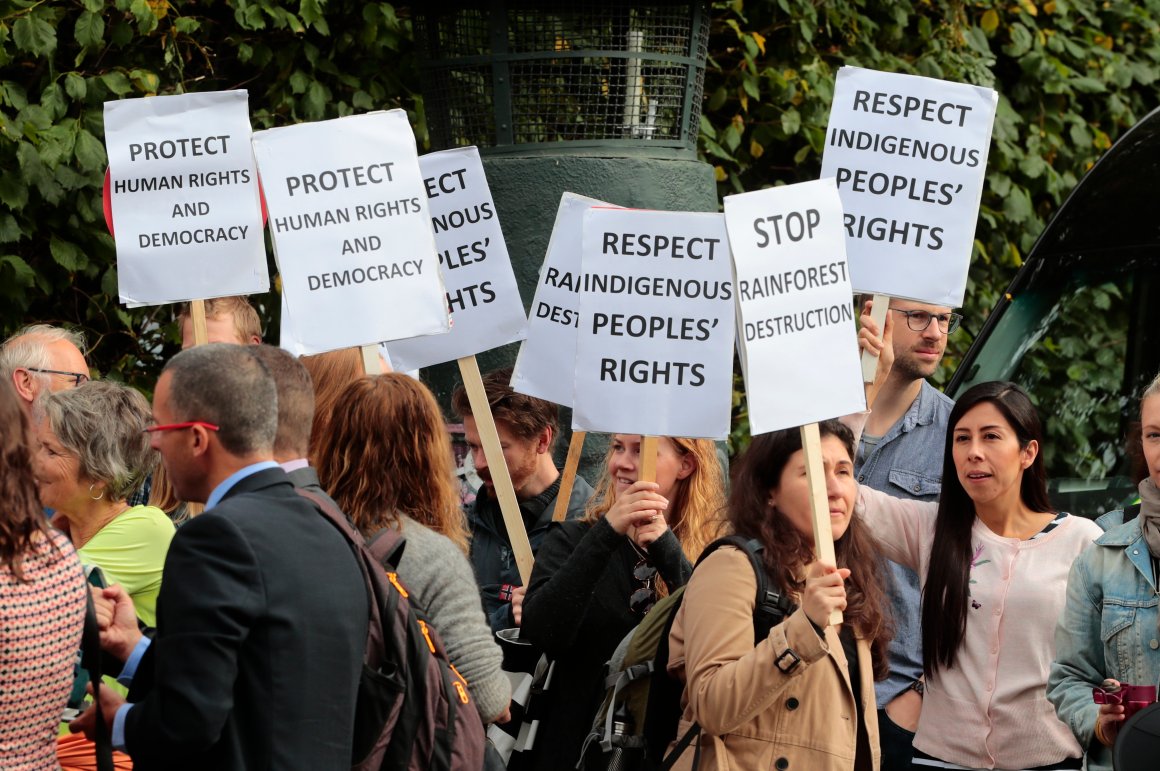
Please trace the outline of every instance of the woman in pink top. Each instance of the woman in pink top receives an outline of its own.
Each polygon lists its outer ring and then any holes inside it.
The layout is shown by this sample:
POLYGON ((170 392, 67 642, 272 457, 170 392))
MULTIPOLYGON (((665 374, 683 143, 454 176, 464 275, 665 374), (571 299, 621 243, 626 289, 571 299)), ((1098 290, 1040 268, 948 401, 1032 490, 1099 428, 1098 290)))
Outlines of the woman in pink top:
POLYGON ((28 444, 28 424, 11 386, 0 382, 0 767, 8 771, 57 769, 55 736, 73 681, 73 666, 79 647, 86 606, 86 584, 76 552, 63 534, 50 529, 38 500, 28 444))
MULTIPOLYGON (((960 397, 949 417, 941 498, 937 504, 897 499, 862 486, 858 508, 888 558, 916 570, 923 585, 922 634, 926 681, 924 703, 914 743, 914 768, 1034 770, 1082 768, 1082 750, 1066 725, 1059 720, 1046 697, 1047 672, 1054 657, 1054 627, 1064 605, 1068 572, 1073 561, 1102 531, 1091 521, 1052 510, 1041 456, 1042 430, 1038 415, 1026 393, 1013 383, 992 382, 975 385, 960 397)), ((884 350, 864 315, 863 348, 884 350)), ((891 346, 887 340, 882 368, 889 368, 891 346)))

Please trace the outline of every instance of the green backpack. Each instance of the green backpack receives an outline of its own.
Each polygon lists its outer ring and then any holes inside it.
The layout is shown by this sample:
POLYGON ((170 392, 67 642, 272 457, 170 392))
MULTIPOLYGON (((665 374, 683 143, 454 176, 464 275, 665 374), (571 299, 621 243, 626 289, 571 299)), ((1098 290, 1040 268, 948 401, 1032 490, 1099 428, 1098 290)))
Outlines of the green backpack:
MULTIPOLYGON (((686 589, 682 586, 657 602, 641 621, 622 640, 605 666, 606 695, 585 740, 576 768, 585 771, 647 771, 670 768, 699 733, 699 726, 695 725, 687 731, 669 757, 665 757, 666 748, 676 739, 676 728, 681 716, 682 683, 668 674, 669 633, 686 589)), ((712 553, 722 546, 733 546, 747 555, 758 581, 754 617, 755 644, 761 640, 795 608, 789 598, 771 589, 762 559, 763 545, 755 539, 732 535, 717 540, 705 548, 697 562, 697 567, 712 553)))

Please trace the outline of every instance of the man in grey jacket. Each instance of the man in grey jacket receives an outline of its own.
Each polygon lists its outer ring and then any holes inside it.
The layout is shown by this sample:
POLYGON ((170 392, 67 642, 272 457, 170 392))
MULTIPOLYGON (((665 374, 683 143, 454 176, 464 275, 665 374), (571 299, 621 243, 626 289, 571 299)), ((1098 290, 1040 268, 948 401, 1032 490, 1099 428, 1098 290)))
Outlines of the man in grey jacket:
MULTIPOLYGON (((510 388, 511 368, 489 372, 483 379, 485 391, 494 417, 504 456, 533 551, 537 550, 552 519, 562 475, 553 460, 552 451, 558 431, 558 407, 553 403, 515 392, 510 388)), ((468 511, 468 521, 472 534, 470 558, 493 631, 519 626, 525 589, 521 582, 477 427, 465 390, 460 386, 452 396, 452 409, 463 420, 466 438, 476 470, 483 483, 468 511)), ((583 517, 585 505, 594 491, 584 479, 577 476, 569 499, 566 519, 583 517)))
MULTIPOLYGON (((858 448, 855 470, 859 483, 901 498, 934 501, 940 493, 947 422, 954 402, 926 382, 941 361, 949 334, 957 328, 961 317, 948 308, 893 298, 889 311, 892 316, 894 363, 887 380, 876 397, 858 448)), ((909 569, 889 561, 889 586, 895 635, 888 649, 889 677, 876 684, 883 771, 898 771, 911 768, 912 744, 922 705, 921 597, 918 576, 909 569)), ((869 318, 864 310, 863 323, 869 318)))

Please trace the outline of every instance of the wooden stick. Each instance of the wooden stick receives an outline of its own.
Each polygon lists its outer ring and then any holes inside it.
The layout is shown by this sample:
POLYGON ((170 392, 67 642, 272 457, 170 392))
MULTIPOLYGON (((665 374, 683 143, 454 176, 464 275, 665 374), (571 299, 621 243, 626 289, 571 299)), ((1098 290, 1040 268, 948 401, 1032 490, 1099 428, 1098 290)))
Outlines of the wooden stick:
MULTIPOLYGON (((815 555, 818 560, 827 564, 837 566, 829 510, 827 489, 821 447, 820 431, 816 422, 801 426, 801 436, 806 465, 807 477, 810 493, 815 545, 815 555)), ((842 623, 842 612, 835 610, 830 619, 830 624, 836 626, 842 623)))
POLYGON ((208 343, 208 334, 205 307, 205 302, 203 299, 191 300, 190 307, 190 314, 194 335, 194 345, 200 345, 208 343))
POLYGON ((379 356, 379 346, 376 344, 361 346, 361 355, 365 374, 369 376, 377 375, 382 373, 382 368, 379 356))
POLYGON ((472 355, 457 359, 473 416, 480 434, 484 453, 486 457, 520 577, 523 586, 528 586, 534 557, 502 450, 476 358, 472 355))
MULTIPOLYGON (((884 329, 891 298, 887 295, 875 294, 872 299, 873 303, 871 311, 871 317, 877 325, 881 336, 884 329)), ((868 352, 863 352, 861 360, 864 383, 873 383, 877 373, 878 361, 877 357, 868 352)))
POLYGON ((553 514, 553 521, 560 522, 565 520, 581 454, 586 437, 586 431, 574 431, 571 438, 553 514))
POLYGON ((641 442, 640 466, 641 464, 639 479, 643 481, 656 482, 656 468, 658 448, 658 437, 654 436, 643 436, 641 442))

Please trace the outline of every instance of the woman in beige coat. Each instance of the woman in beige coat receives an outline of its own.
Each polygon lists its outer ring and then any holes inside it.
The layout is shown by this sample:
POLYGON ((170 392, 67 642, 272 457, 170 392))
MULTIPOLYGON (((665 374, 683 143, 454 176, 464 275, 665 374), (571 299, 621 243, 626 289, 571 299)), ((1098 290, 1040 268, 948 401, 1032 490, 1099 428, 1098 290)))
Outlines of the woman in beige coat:
POLYGON ((728 515, 736 533, 761 542, 769 589, 793 596, 796 607, 755 646, 753 617, 757 582, 747 556, 729 546, 712 553, 695 571, 672 626, 669 671, 685 681, 678 738, 695 722, 701 726, 700 736, 682 756, 676 768, 691 769, 698 754, 698 769, 837 771, 877 771, 880 763, 873 680, 885 674, 884 650, 889 634, 883 610, 886 606, 877 552, 860 522, 853 517, 857 488, 853 473, 853 438, 848 428, 833 420, 820 424, 826 486, 838 566, 815 562, 809 489, 798 428, 757 437, 735 467, 728 515), (844 622, 838 629, 828 624, 832 610, 844 611, 844 622))

